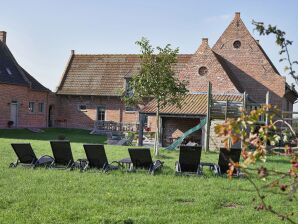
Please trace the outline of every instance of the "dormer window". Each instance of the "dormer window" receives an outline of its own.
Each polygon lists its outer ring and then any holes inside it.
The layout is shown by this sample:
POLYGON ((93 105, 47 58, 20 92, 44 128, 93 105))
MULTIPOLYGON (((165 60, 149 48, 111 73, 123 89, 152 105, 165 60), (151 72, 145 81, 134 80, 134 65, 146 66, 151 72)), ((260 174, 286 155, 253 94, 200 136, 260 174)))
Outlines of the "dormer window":
POLYGON ((86 112, 87 110, 87 106, 85 104, 82 104, 78 105, 78 110, 81 111, 86 112))
POLYGON ((234 41, 233 46, 234 48, 239 49, 241 46, 241 42, 239 40, 235 40, 237 41, 234 41))
POLYGON ((7 67, 6 66, 6 71, 9 75, 13 75, 12 74, 11 70, 7 67))

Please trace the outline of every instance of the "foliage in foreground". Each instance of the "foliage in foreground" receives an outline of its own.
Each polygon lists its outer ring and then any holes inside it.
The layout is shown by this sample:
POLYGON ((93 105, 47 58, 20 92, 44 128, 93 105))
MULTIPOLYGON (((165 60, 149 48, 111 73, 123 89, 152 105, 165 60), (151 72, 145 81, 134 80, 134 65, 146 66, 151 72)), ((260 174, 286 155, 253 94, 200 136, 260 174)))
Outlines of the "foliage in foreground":
POLYGON ((298 61, 292 59, 290 53, 289 48, 293 43, 294 42, 286 38, 286 32, 281 30, 275 26, 274 26, 270 24, 266 26, 263 22, 257 22, 253 20, 252 23, 255 27, 255 29, 261 36, 264 35, 274 35, 275 37, 275 42, 280 48, 279 54, 281 57, 279 61, 280 62, 285 62, 288 64, 284 66, 284 71, 289 73, 287 74, 292 77, 297 85, 298 83, 298 76, 296 73, 295 68, 294 70, 295 65, 298 65, 298 61))
MULTIPOLYGON (((298 201, 296 194, 298 186, 298 154, 292 154, 288 162, 288 170, 285 172, 278 170, 270 170, 266 167, 267 151, 268 145, 274 146, 281 138, 276 132, 277 127, 273 121, 274 113, 277 110, 269 105, 264 105, 260 108, 248 112, 244 111, 240 117, 236 119, 229 119, 223 124, 219 124, 215 127, 215 131, 220 137, 225 136, 224 142, 226 147, 227 148, 241 140, 243 162, 239 163, 235 163, 231 161, 228 175, 232 177, 235 168, 241 168, 245 176, 255 189, 261 203, 255 208, 259 210, 266 210, 291 223, 296 223, 292 217, 295 213, 284 213, 286 212, 276 210, 273 205, 269 203, 265 200, 266 196, 262 193, 260 188, 255 183, 251 177, 254 171, 262 180, 267 181, 269 174, 275 178, 267 183, 265 188, 275 188, 277 187, 282 191, 287 193, 288 200, 297 203, 298 201), (256 169, 251 167, 259 160, 265 164, 256 169), (260 123, 260 117, 266 117, 266 121, 265 124, 260 123)), ((291 153, 287 149, 286 153, 291 153)))

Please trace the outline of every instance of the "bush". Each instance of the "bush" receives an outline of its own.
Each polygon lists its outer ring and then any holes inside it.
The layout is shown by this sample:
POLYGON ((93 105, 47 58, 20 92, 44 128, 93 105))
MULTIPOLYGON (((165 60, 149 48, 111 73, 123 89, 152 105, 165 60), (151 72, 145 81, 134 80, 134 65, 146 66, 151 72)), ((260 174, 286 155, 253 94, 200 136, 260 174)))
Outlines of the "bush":
POLYGON ((57 139, 58 137, 58 140, 65 140, 66 138, 63 134, 59 134, 61 135, 58 135, 57 139))
POLYGON ((14 123, 14 122, 10 120, 10 122, 9 120, 7 124, 10 129, 13 125, 14 123))

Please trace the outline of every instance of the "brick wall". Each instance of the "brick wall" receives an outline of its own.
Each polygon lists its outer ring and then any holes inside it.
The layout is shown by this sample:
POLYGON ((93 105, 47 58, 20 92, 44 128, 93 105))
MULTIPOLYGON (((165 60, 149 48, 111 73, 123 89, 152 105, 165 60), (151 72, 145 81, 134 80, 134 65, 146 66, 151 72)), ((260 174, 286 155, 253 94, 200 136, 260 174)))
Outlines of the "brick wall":
MULTIPOLYGON (((218 148, 224 147, 223 140, 226 138, 224 137, 218 137, 214 129, 217 124, 222 124, 226 121, 222 120, 212 120, 211 122, 210 131, 209 146, 209 150, 212 151, 217 151, 220 149, 218 148)), ((231 147, 235 148, 239 148, 241 144, 240 141, 231 147)))
POLYGON ((185 80, 189 82, 188 88, 190 92, 207 92, 208 88, 208 82, 211 82, 213 86, 213 93, 239 93, 239 92, 220 63, 216 57, 214 53, 210 48, 208 44, 208 40, 205 38, 203 38, 202 43, 198 49, 184 68, 179 75, 180 80, 185 80), (206 74, 199 74, 199 69, 206 66, 207 70, 206 74))
POLYGON ((254 99, 257 102, 265 102, 265 96, 267 91, 270 90, 270 103, 277 105, 281 108, 282 104, 282 98, 285 93, 285 78, 279 75, 274 66, 258 44, 258 43, 251 35, 240 18, 240 14, 237 13, 234 19, 216 43, 213 48, 214 51, 223 57, 228 66, 233 72, 250 97, 254 99), (240 41, 242 45, 238 48, 234 47, 234 41, 240 41))
POLYGON ((11 105, 10 105, 12 101, 17 101, 18 105, 18 111, 17 115, 18 119, 18 123, 17 127, 47 127, 47 100, 48 92, 43 92, 33 91, 28 88, 24 86, 10 85, 4 84, 0 84, 0 128, 7 128, 7 122, 11 119, 10 117, 11 109, 11 105), (28 108, 29 106, 29 102, 34 102, 35 104, 34 112, 29 112, 28 108), (41 114, 38 110, 38 103, 44 103, 44 110, 41 114))
POLYGON ((62 121, 66 120, 65 124, 61 122, 56 122, 56 126, 66 126, 70 128, 78 128, 89 129, 93 128, 95 122, 97 118, 97 107, 101 106, 105 108, 105 121, 125 122, 132 123, 138 122, 138 112, 125 112, 125 105, 121 101, 119 97, 104 97, 76 96, 57 96, 56 110, 57 110, 56 120, 62 121), (79 105, 86 105, 87 109, 83 111, 79 110, 79 105))
MULTIPOLYGON (((177 139, 178 138, 186 131, 200 123, 200 119, 182 118, 164 118, 162 119, 163 123, 163 145, 166 146, 170 144, 171 142, 171 138, 177 139)), ((199 130, 190 135, 188 138, 191 138, 196 141, 200 142, 201 136, 201 131, 199 130)))

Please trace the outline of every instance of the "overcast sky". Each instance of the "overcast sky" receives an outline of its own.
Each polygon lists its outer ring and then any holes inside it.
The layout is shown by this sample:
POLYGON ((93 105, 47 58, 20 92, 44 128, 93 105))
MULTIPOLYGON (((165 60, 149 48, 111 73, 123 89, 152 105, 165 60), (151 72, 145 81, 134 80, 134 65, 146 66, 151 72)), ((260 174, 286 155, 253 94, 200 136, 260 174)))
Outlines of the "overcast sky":
POLYGON ((7 31, 7 44, 19 63, 32 75, 38 79, 42 84, 54 91, 59 83, 62 74, 72 49, 79 53, 89 54, 116 53, 138 53, 138 49, 134 43, 143 36, 149 38, 153 45, 163 46, 168 43, 180 48, 180 53, 194 53, 200 44, 202 37, 208 37, 211 48, 220 36, 232 19, 236 11, 241 12, 241 16, 245 24, 256 39, 260 39, 261 44, 282 75, 284 64, 279 63, 278 49, 274 42, 274 38, 260 37, 253 32, 252 19, 276 25, 287 32, 288 39, 293 40, 294 44, 290 50, 293 58, 298 59, 298 32, 297 28, 298 14, 298 1, 285 0, 281 1, 257 0, 242 1, 222 0, 149 0, 53 0, 0 0, 0 30, 7 31))

